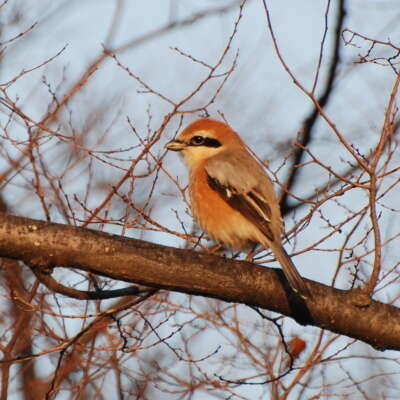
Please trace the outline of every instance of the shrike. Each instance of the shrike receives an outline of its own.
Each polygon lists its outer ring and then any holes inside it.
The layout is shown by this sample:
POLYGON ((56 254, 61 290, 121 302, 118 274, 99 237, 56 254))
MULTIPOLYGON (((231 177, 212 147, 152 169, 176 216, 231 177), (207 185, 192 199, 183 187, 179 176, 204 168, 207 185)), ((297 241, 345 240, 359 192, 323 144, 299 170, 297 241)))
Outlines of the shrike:
POLYGON ((213 239, 233 249, 247 250, 257 243, 271 249, 282 268, 291 287, 303 297, 311 297, 308 287, 297 271, 296 267, 282 245, 283 225, 279 205, 271 181, 258 161, 252 156, 239 136, 225 123, 205 117, 190 124, 177 138, 166 145, 167 149, 181 152, 189 171, 189 188, 192 212, 199 225, 213 239))

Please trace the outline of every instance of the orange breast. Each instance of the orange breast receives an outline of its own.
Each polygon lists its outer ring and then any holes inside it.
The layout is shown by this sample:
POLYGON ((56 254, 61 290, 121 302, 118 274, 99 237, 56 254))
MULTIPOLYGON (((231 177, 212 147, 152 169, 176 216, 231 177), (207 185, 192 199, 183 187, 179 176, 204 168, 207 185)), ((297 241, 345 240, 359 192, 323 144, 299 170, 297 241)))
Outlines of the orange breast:
POLYGON ((201 165, 190 173, 190 183, 189 187, 193 214, 201 228, 205 231, 215 240, 235 249, 240 249, 248 246, 250 242, 260 242, 259 237, 261 233, 255 225, 247 220, 244 216, 234 209, 214 190, 209 185, 206 171, 201 165))

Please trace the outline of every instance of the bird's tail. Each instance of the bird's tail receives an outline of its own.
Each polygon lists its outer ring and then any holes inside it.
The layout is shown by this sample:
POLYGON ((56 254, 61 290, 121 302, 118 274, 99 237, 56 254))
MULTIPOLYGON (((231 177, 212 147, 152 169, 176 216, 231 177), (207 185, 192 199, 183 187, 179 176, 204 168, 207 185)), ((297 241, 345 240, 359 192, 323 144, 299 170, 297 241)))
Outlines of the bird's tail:
POLYGON ((273 252, 276 258, 280 264, 287 279, 290 285, 294 291, 298 293, 301 297, 306 298, 311 298, 312 296, 308 288, 306 283, 303 279, 298 272, 296 267, 290 257, 285 250, 281 244, 271 243, 269 246, 273 252))

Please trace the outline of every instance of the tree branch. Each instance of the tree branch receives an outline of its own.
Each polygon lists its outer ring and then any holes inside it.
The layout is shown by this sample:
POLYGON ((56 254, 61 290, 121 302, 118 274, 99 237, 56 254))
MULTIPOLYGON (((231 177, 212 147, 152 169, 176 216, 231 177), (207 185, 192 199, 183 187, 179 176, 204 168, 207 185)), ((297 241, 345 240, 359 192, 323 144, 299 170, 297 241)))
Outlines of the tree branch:
MULTIPOLYGON (((288 213, 290 206, 288 200, 288 192, 292 191, 299 171, 297 167, 302 161, 305 155, 304 148, 312 142, 312 133, 319 116, 319 109, 315 106, 303 123, 303 126, 301 130, 302 134, 300 138, 303 148, 299 147, 295 149, 291 168, 286 181, 287 191, 282 192, 281 204, 282 214, 285 215, 288 213)), ((334 30, 334 42, 330 63, 324 88, 318 100, 321 107, 325 107, 328 103, 333 92, 333 86, 340 60, 340 48, 342 29, 343 23, 346 15, 345 2, 344 0, 340 0, 338 6, 338 7, 334 30)), ((324 40, 321 44, 320 59, 322 55, 324 40)), ((318 73, 314 84, 314 89, 317 82, 318 73)), ((326 22, 326 32, 328 28, 327 21, 326 22)), ((319 72, 320 66, 319 63, 317 72, 319 72)))
POLYGON ((304 324, 310 324, 361 340, 379 349, 400 349, 400 310, 393 306, 364 298, 357 290, 345 292, 311 281, 308 284, 314 298, 305 304, 300 304, 290 296, 282 271, 259 266, 247 262, 228 259, 215 255, 163 246, 139 240, 107 234, 102 232, 8 215, 0 212, 0 256, 23 261, 38 268, 44 268, 61 266, 85 270, 115 279, 185 293, 204 296, 263 308, 289 316, 304 324))

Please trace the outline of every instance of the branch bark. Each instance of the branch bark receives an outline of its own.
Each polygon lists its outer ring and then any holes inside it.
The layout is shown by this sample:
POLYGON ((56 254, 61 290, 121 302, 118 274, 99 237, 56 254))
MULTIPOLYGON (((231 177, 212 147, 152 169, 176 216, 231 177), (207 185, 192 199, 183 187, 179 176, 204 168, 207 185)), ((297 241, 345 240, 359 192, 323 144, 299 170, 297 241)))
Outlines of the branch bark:
POLYGON ((312 325, 361 340, 378 349, 400 349, 400 310, 393 306, 364 298, 358 290, 342 291, 308 280, 313 297, 304 304, 290 294, 284 276, 280 270, 262 267, 247 262, 228 259, 214 255, 169 247, 92 230, 8 215, 0 212, 0 257, 15 259, 48 271, 49 267, 61 266, 83 270, 127 282, 144 284, 151 287, 204 296, 266 309, 286 315, 295 319, 300 323, 312 325))

